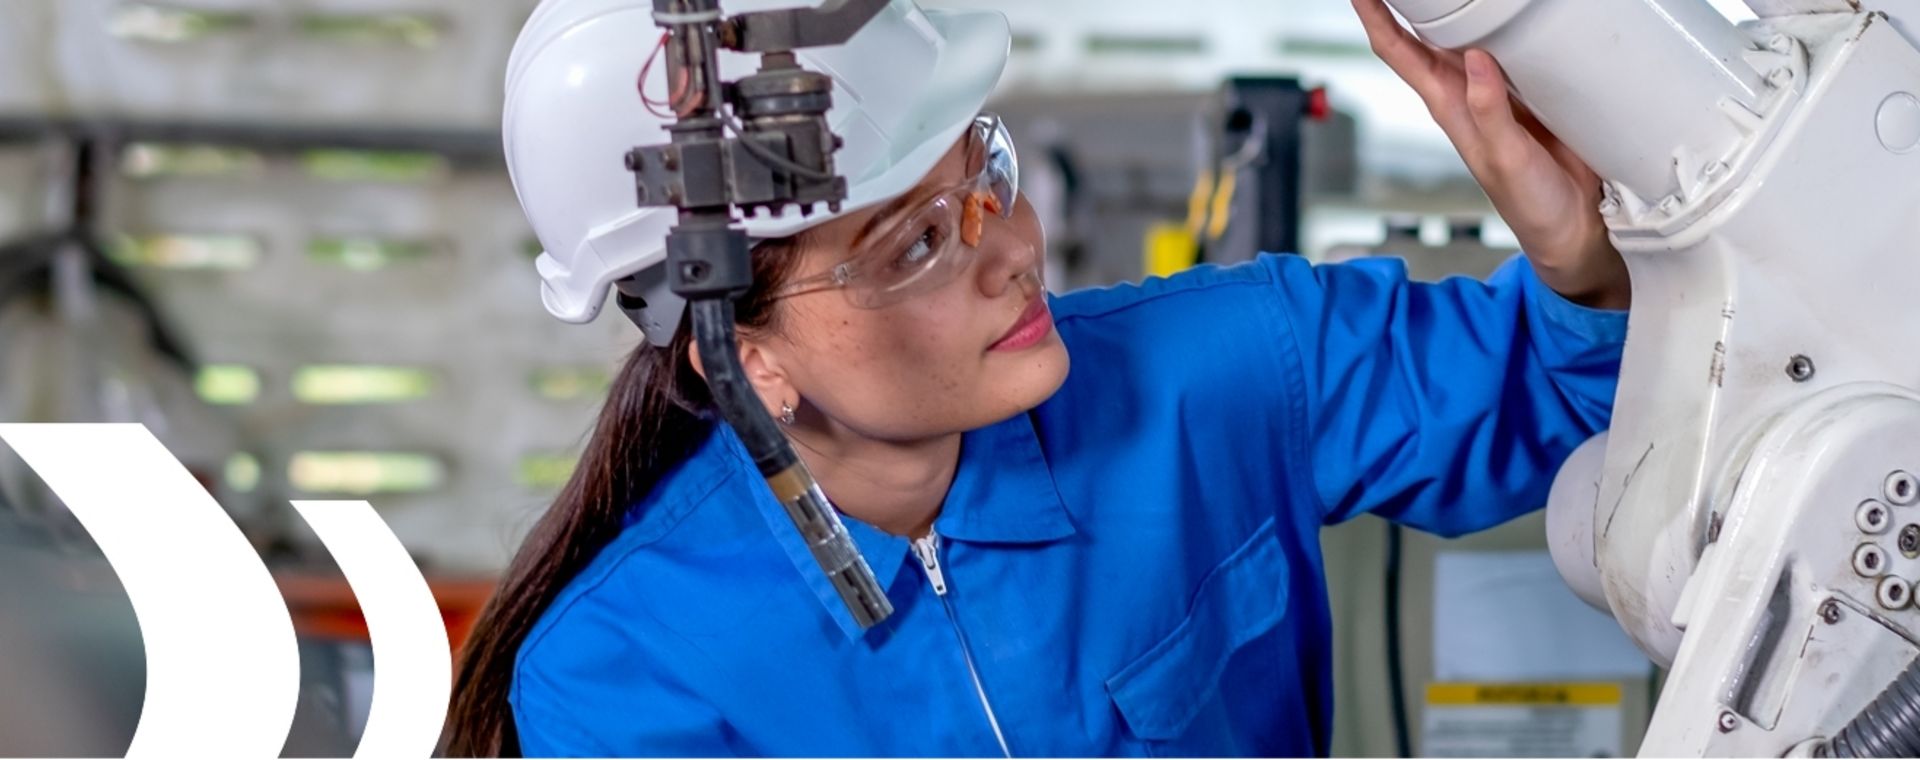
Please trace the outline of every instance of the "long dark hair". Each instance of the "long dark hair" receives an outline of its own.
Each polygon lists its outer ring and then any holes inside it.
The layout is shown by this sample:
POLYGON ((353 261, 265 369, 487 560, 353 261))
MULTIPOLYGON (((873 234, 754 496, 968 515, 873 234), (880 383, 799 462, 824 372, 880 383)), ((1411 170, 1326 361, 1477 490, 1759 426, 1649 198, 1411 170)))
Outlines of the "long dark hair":
MULTIPOLYGON (((691 331, 684 322, 669 347, 662 349, 643 343, 631 354, 616 377, 574 474, 524 541, 466 641, 456 675, 445 740, 447 755, 457 757, 516 757, 520 750, 508 696, 519 648, 538 619, 566 585, 621 532, 625 513, 704 440, 717 419, 707 387, 688 360, 691 331)), ((754 251, 755 288, 737 304, 736 321, 743 333, 776 329, 772 292, 789 277, 803 241, 798 237, 760 243, 754 251)))

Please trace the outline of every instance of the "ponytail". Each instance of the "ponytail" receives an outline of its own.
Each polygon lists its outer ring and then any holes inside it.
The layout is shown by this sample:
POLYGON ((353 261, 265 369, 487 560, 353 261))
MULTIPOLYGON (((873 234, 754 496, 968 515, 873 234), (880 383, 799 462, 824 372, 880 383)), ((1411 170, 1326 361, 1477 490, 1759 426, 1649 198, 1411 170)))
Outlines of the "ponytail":
MULTIPOLYGON (((453 757, 506 757, 519 755, 517 732, 508 700, 519 648, 547 608, 561 592, 623 529, 627 512, 705 441, 717 421, 708 389, 690 362, 691 329, 683 323, 669 347, 658 348, 644 342, 630 355, 616 377, 577 468, 547 512, 534 525, 473 628, 457 669, 446 735, 446 753, 453 757)), ((761 243, 754 251, 755 289, 737 304, 738 326, 745 331, 774 328, 771 294, 796 262, 803 236, 761 243)))

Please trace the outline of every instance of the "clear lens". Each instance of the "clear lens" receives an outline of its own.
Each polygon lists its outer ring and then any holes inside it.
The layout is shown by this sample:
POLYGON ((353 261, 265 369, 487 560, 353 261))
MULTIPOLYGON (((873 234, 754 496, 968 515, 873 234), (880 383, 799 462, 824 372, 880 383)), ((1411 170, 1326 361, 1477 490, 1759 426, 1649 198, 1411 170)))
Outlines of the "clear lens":
POLYGON ((980 118, 985 128, 986 162, 983 175, 988 181, 990 190, 1003 209, 1003 216, 1011 216, 1016 195, 1018 191, 1018 163, 1016 150, 1009 133, 998 116, 986 115, 980 118))
POLYGON ((963 244, 961 228, 964 222, 965 201, 953 194, 942 194, 868 242, 867 252, 862 256, 857 277, 846 292, 854 305, 864 308, 880 308, 943 285, 970 261, 972 248, 963 244))
POLYGON ((864 242, 858 255, 833 269, 832 278, 852 304, 860 308, 882 308, 945 285, 968 266, 979 243, 986 215, 1012 218, 1018 193, 1018 162, 1010 136, 997 116, 984 114, 976 120, 969 140, 966 170, 967 180, 933 197, 864 242))

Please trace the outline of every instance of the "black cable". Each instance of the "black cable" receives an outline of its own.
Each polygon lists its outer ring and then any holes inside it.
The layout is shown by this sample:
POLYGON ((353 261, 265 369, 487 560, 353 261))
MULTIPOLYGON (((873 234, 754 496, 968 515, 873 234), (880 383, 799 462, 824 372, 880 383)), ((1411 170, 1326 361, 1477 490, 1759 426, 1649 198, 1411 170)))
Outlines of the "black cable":
POLYGON ((690 302, 696 344, 703 362, 707 384, 722 415, 733 428, 763 475, 772 475, 792 467, 798 460, 778 427, 766 411, 740 363, 734 326, 735 304, 729 297, 698 298, 690 302))
POLYGON ((739 359, 734 321, 736 305, 727 297, 708 297, 691 300, 693 327, 709 387, 724 418, 740 438, 773 493, 804 538, 812 554, 858 625, 865 630, 892 615, 893 607, 829 501, 792 448, 750 384, 739 359))
POLYGON ((1389 522, 1388 527, 1385 576, 1384 581, 1384 609, 1389 693, 1391 701, 1392 719, 1397 757, 1412 758, 1409 721, 1407 713, 1403 665, 1400 611, 1403 529, 1399 524, 1389 522))

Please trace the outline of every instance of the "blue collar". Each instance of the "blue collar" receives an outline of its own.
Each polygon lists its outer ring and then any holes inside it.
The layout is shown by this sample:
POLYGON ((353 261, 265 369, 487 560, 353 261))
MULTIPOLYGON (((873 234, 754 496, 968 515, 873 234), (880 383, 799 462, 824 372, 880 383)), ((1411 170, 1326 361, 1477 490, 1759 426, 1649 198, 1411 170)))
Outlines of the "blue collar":
MULTIPOLYGON (((954 540, 976 543, 1027 544, 1052 542, 1075 534, 1074 527, 1053 480, 1030 416, 1023 414, 964 435, 956 474, 934 528, 938 534, 954 540)), ((783 508, 764 486, 755 488, 755 502, 778 542, 850 641, 864 636, 795 529, 783 508)), ((892 591, 911 548, 908 541, 843 515, 846 529, 884 589, 892 591)), ((723 424, 716 430, 747 476, 758 479, 758 472, 736 435, 723 424)))

